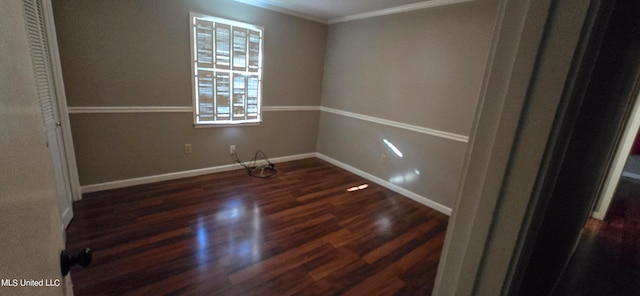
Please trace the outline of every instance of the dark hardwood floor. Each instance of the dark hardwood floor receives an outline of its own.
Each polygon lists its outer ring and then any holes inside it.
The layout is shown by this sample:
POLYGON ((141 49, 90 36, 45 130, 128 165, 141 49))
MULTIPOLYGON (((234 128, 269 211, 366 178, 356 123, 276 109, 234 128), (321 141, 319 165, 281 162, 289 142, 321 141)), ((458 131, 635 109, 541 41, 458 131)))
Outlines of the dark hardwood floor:
POLYGON ((555 291, 554 296, 574 295, 589 296, 613 295, 618 296, 635 296, 640 295, 640 181, 627 178, 622 178, 617 188, 604 221, 589 219, 577 248, 570 262, 555 291))
POLYGON ((265 180, 248 176, 245 170, 234 171, 88 194, 74 205, 75 216, 67 230, 67 250, 76 250, 89 246, 93 251, 93 263, 87 268, 73 267, 71 271, 75 295, 161 295, 166 294, 209 295, 330 295, 335 294, 358 295, 429 295, 432 289, 448 221, 447 216, 316 158, 276 164, 280 174, 265 180), (346 189, 366 183, 368 188, 352 192, 346 189))

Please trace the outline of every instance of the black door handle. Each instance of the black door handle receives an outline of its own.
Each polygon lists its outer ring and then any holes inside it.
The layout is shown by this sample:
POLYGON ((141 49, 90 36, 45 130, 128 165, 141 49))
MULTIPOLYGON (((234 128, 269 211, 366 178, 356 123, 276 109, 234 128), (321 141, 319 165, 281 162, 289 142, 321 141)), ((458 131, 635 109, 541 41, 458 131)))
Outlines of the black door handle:
POLYGON ((61 252, 60 260, 62 276, 66 276, 67 275, 71 267, 77 264, 84 267, 88 266, 92 260, 92 251, 90 248, 86 248, 73 255, 65 250, 61 252))

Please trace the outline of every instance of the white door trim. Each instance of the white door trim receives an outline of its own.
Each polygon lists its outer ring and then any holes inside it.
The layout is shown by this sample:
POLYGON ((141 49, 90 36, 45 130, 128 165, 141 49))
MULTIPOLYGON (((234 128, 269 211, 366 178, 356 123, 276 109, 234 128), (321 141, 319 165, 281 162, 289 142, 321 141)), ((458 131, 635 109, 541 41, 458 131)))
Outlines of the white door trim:
POLYGON ((640 94, 638 94, 629 118, 627 122, 621 139, 614 156, 611 167, 608 172, 601 191, 598 197, 598 202, 594 211, 592 217, 599 220, 603 220, 607 212, 622 174, 628 157, 631 151, 635 138, 640 127, 640 94))

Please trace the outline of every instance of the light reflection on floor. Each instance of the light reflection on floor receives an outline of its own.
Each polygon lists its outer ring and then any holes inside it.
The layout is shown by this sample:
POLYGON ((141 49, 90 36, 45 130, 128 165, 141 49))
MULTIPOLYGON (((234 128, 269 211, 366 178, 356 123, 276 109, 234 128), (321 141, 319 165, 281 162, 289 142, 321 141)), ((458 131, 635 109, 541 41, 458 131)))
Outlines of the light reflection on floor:
POLYGON ((235 222, 244 216, 245 212, 245 208, 243 203, 241 199, 233 199, 225 203, 221 210, 216 213, 216 220, 222 222, 222 221, 235 222))
POLYGON ((196 229, 197 247, 196 254, 196 258, 199 266, 205 266, 208 259, 208 249, 209 243, 208 232, 205 221, 204 222, 204 217, 200 216, 198 219, 196 229))
POLYGON ((262 256, 262 251, 260 247, 263 244, 261 211, 257 202, 247 206, 243 197, 228 200, 223 204, 222 208, 213 215, 214 219, 207 219, 204 217, 198 217, 195 230, 197 243, 196 252, 196 257, 198 265, 202 266, 206 265, 210 255, 219 252, 224 252, 225 256, 229 256, 252 262, 258 262, 262 256), (215 239, 210 239, 208 235, 227 235, 226 245, 215 247, 211 245, 215 239), (215 233, 215 224, 232 224, 231 230, 225 234, 215 233))
POLYGON ((380 234, 386 234, 390 232, 390 228, 392 223, 387 215, 379 215, 375 223, 377 227, 377 232, 380 234))
POLYGON ((239 237, 231 238, 229 241, 228 248, 231 256, 240 258, 254 262, 261 260, 261 251, 260 247, 262 239, 260 211, 258 205, 254 203, 253 207, 251 221, 251 228, 248 234, 239 237))

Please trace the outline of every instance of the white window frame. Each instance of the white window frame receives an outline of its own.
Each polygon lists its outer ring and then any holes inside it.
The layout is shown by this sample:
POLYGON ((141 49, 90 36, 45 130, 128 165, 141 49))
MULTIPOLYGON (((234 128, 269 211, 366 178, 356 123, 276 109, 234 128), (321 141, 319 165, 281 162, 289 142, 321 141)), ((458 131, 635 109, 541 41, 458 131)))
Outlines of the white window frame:
POLYGON ((190 31, 191 65, 191 75, 193 98, 193 118, 195 127, 222 126, 245 124, 257 124, 261 123, 262 87, 262 67, 264 36, 264 28, 250 24, 191 12, 189 15, 190 31), (203 27, 204 32, 211 29, 211 37, 210 52, 204 51, 199 55, 198 41, 207 40, 206 32, 202 38, 198 38, 198 23, 205 26, 210 22, 213 27, 203 27), (217 44, 223 44, 218 42, 218 28, 228 34, 228 50, 219 52, 227 55, 219 55, 217 44), (233 59, 237 56, 241 56, 242 50, 234 51, 234 43, 237 32, 239 38, 245 38, 244 58, 233 59), (257 57, 257 66, 255 59, 255 50, 252 51, 251 43, 259 34, 259 43, 257 57), (201 87, 200 77, 211 80, 211 87, 201 87), (219 90, 224 90, 224 86, 218 86, 220 81, 228 83, 226 95, 219 95, 219 90), (257 81, 257 87, 249 88, 250 83, 254 85, 257 81), (217 62, 220 60, 228 60, 228 63, 217 62), (200 95, 206 91, 210 96, 200 95), (204 108, 212 110, 207 113, 204 108), (236 88, 240 83, 242 87, 236 88), (200 56, 204 57, 199 60, 200 56))

